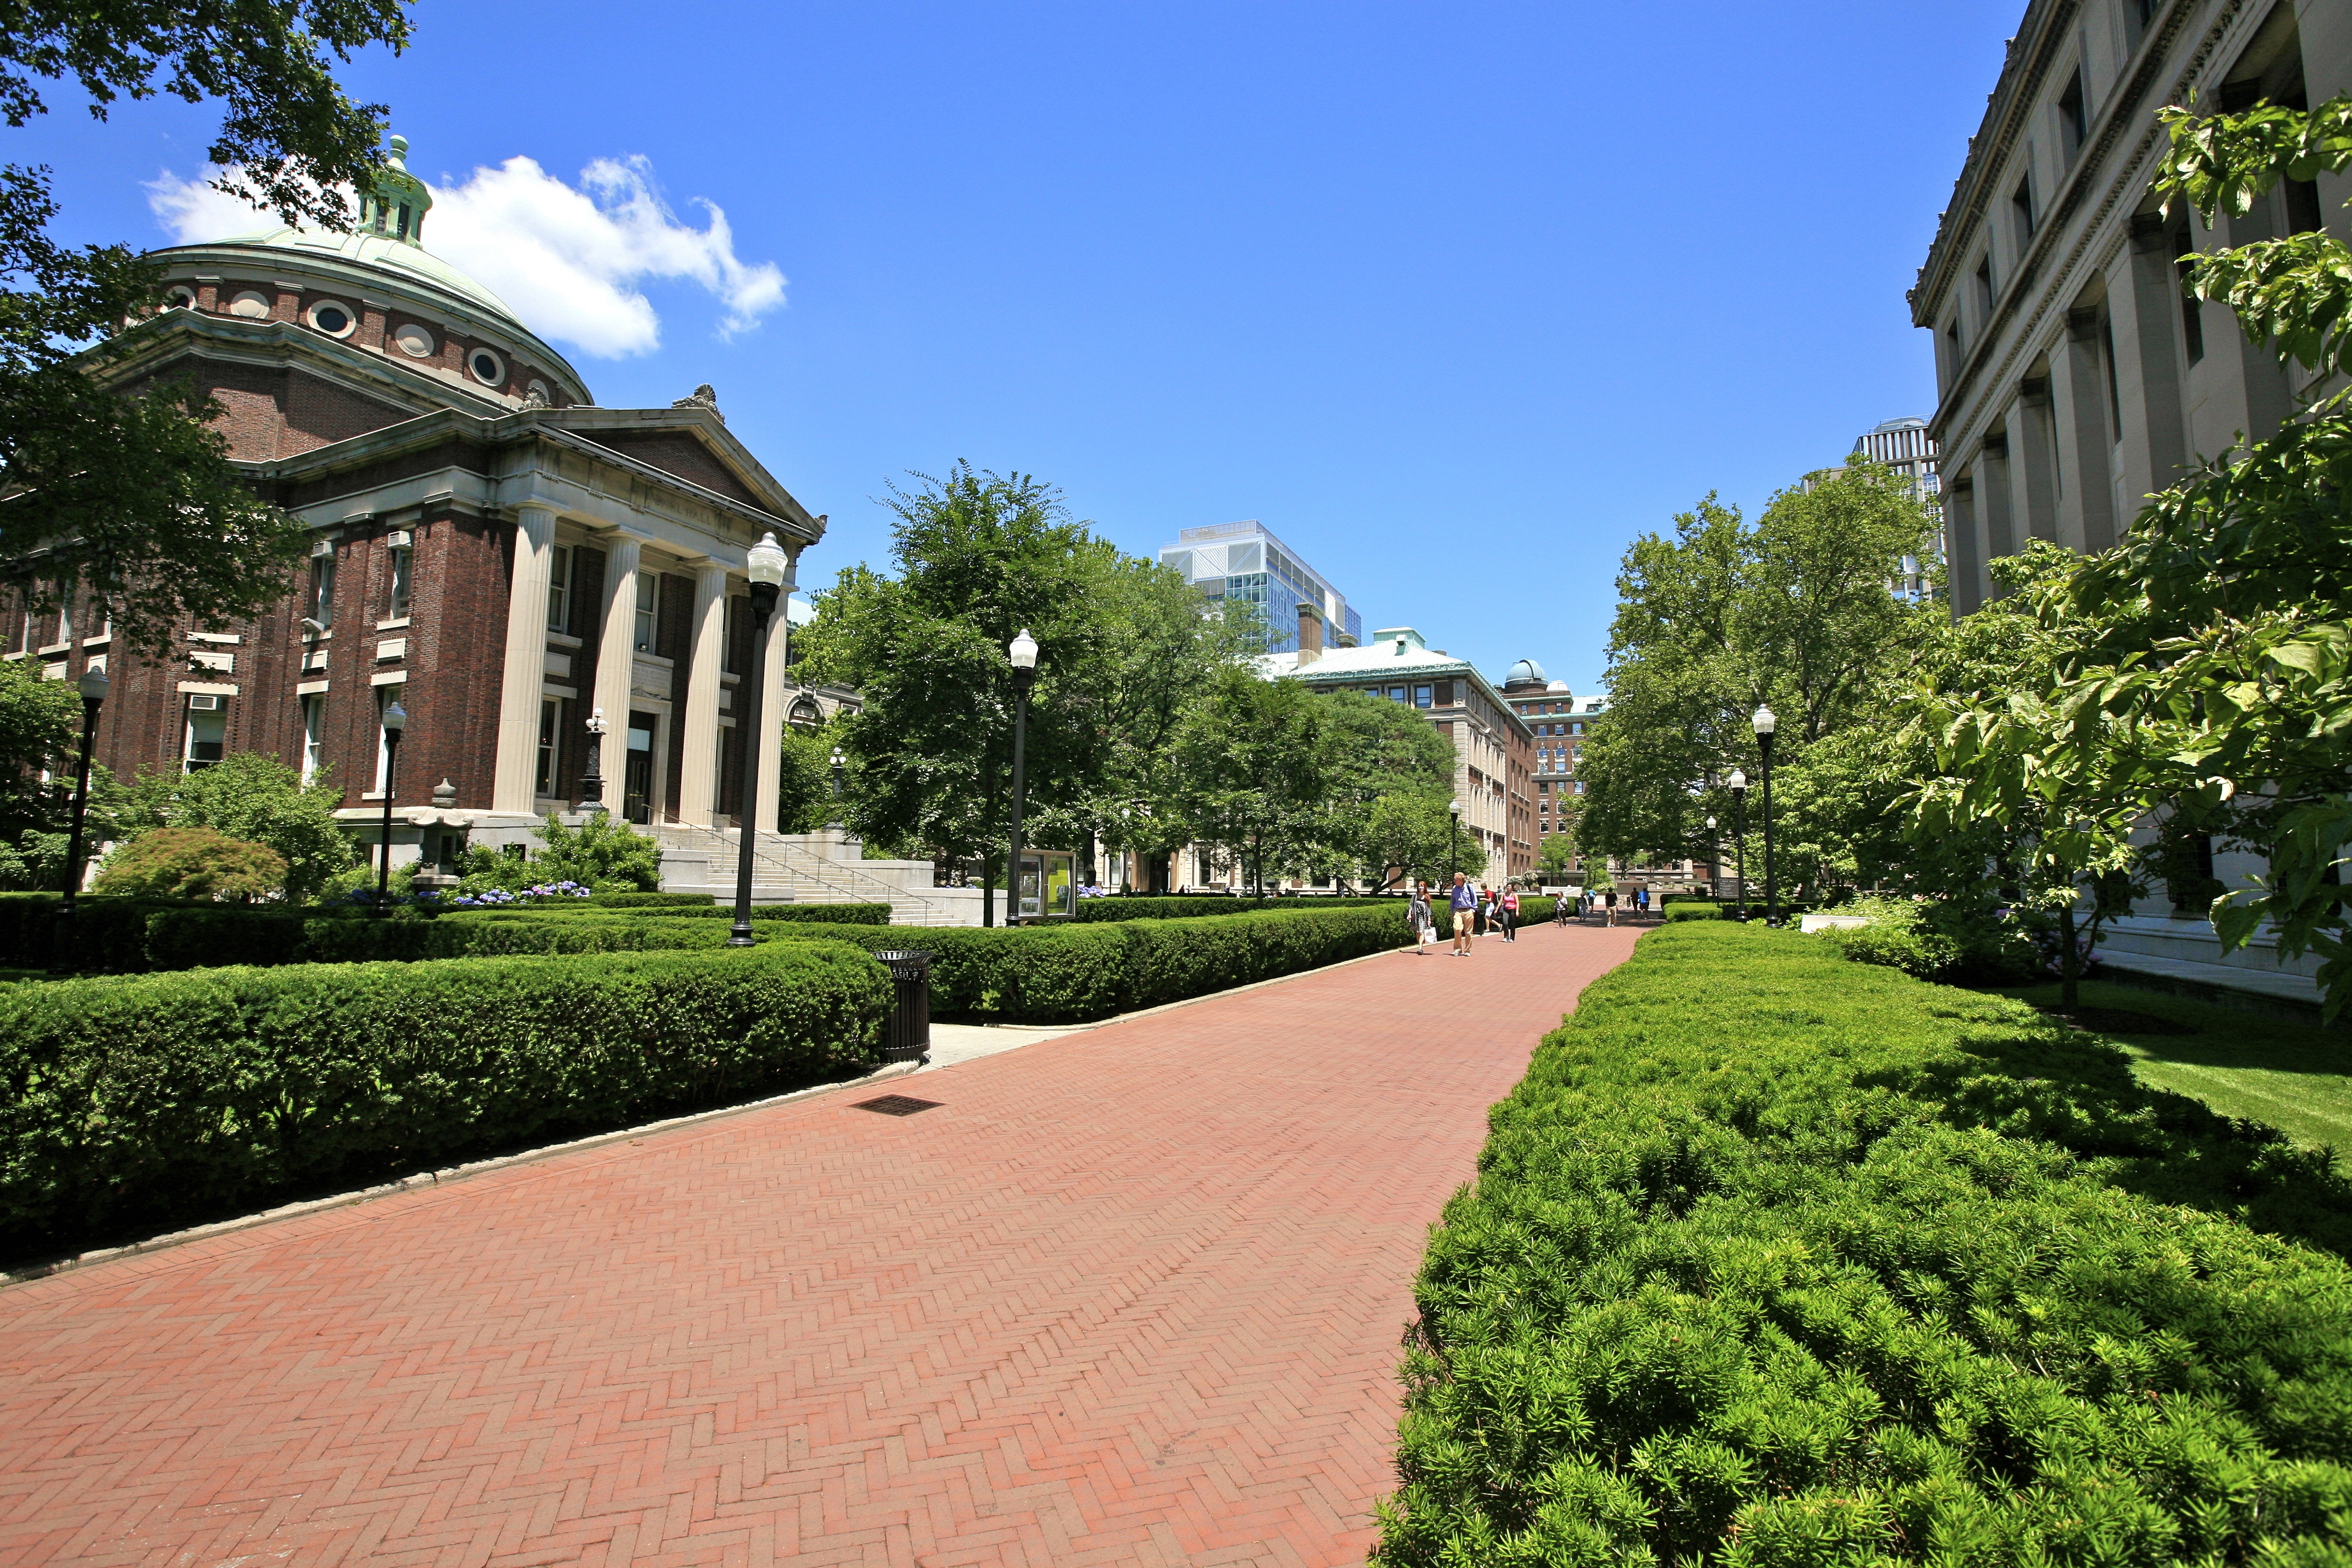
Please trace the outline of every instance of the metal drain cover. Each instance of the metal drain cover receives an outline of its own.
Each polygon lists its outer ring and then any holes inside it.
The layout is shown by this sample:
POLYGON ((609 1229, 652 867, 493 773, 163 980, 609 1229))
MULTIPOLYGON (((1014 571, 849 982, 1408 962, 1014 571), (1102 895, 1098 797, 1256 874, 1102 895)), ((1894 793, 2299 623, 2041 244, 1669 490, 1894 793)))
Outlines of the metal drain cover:
POLYGON ((856 1103, 854 1108, 886 1115, 902 1117, 935 1108, 943 1102, 931 1101, 903 1095, 894 1094, 856 1103))

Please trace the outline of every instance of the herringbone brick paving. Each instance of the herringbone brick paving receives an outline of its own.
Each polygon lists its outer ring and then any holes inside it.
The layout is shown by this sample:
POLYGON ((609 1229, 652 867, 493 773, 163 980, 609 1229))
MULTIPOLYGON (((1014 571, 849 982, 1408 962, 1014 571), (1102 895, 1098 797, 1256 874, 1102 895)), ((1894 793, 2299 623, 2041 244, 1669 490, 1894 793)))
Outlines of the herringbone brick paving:
POLYGON ((1473 1168, 1486 1117, 1586 983, 1630 952, 1633 931, 1538 928, 1464 961, 1402 952, 971 1061, 895 1085, 944 1105, 903 1120, 856 1110, 844 1091, 102 1265, 0 1294, 0 1561, 11 1563, 750 1564, 1352 1564, 1370 1549, 1373 1500, 1391 1487, 1400 1337, 1426 1226, 1473 1168))

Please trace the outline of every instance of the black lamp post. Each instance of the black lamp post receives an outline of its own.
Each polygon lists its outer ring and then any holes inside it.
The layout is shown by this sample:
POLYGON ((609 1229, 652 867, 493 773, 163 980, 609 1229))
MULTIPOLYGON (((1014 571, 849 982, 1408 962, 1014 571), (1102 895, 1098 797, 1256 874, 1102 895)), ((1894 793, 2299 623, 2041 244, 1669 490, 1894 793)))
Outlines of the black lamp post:
POLYGON ((84 722, 79 749, 76 790, 72 806, 61 900, 53 934, 52 972, 68 973, 73 968, 72 956, 76 951, 73 935, 81 867, 85 818, 96 721, 109 689, 109 679, 102 668, 87 668, 77 683, 84 705, 84 722))
POLYGON ((1717 882, 1719 890, 1719 837, 1717 831, 1718 820, 1711 815, 1706 818, 1706 826, 1709 833, 1710 866, 1710 879, 1717 882))
POLYGON ((830 760, 831 767, 832 811, 829 827, 839 828, 844 826, 843 801, 844 797, 843 783, 845 757, 842 750, 837 746, 833 749, 830 760))
POLYGON ((605 813, 604 783, 601 774, 600 761, 603 740, 608 730, 601 707, 593 708, 585 727, 589 738, 585 771, 582 783, 582 798, 577 808, 583 813, 605 813))
POLYGON ((1759 706, 1751 720, 1762 760, 1762 792, 1768 910, 1767 927, 1777 927, 1781 923, 1778 910, 1771 787, 1771 754, 1777 721, 1768 706, 1759 706))
POLYGON ((382 919, 387 907, 397 748, 402 739, 407 716, 404 708, 396 698, 384 708, 381 721, 386 754, 383 787, 378 896, 370 918, 382 919))
POLYGON ((738 822, 740 848, 734 918, 727 945, 747 948, 754 944, 750 914, 759 804, 758 797, 761 754, 761 730, 770 622, 790 570, 791 561, 770 531, 748 552, 747 567, 755 633, 749 698, 739 721, 744 740, 741 803, 738 822))
POLYGON ((1025 724, 1039 647, 1025 627, 1017 633, 1008 647, 1016 698, 1013 763, 1013 788, 1010 869, 1008 879, 1008 925, 1022 924, 1022 862, 1025 776, 1024 768, 1025 724))
POLYGON ((1735 805, 1735 833, 1738 907, 1738 919, 1744 923, 1748 919, 1748 898, 1744 867, 1744 798, 1748 784, 1744 771, 1735 770, 1727 783, 1735 805))

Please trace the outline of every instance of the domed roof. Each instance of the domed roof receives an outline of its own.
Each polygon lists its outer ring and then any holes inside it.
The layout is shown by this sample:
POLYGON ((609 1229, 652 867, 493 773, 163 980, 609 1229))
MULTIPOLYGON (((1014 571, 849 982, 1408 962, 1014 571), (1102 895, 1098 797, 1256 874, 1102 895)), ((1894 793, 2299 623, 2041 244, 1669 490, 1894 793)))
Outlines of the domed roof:
POLYGON ((1535 660, 1523 658, 1511 667, 1506 679, 1506 685, 1516 685, 1525 683, 1545 683, 1548 679, 1545 671, 1535 660))
POLYGON ((319 230, 279 228, 216 241, 213 247, 258 247, 291 253, 313 261, 338 261, 380 272, 388 272, 425 289, 450 296, 487 321, 528 337, 529 331, 498 295, 420 246, 372 233, 338 234, 319 230))

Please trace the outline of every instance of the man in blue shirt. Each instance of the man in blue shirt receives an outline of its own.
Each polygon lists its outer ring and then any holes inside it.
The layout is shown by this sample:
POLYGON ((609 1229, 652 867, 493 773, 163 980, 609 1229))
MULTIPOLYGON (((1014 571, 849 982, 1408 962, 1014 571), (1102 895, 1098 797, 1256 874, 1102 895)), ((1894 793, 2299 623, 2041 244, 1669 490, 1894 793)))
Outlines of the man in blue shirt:
POLYGON ((1456 871, 1450 898, 1454 937, 1453 956, 1470 956, 1473 918, 1476 904, 1476 890, 1467 883, 1466 874, 1456 871))

